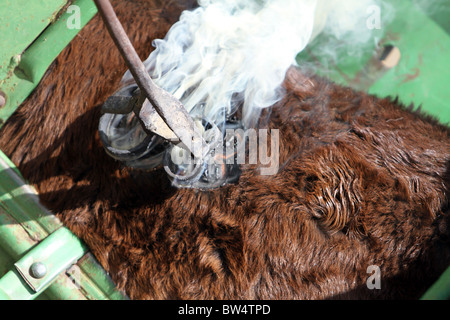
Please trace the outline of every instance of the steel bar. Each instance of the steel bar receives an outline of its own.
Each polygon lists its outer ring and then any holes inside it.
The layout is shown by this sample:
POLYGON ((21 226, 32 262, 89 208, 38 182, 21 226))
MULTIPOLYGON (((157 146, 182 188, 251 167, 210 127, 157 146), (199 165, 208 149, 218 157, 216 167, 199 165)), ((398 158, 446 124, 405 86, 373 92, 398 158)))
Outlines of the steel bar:
POLYGON ((168 126, 191 153, 197 158, 202 158, 208 151, 207 145, 199 132, 195 130, 194 122, 180 101, 179 101, 169 93, 156 85, 149 75, 117 17, 109 0, 94 0, 100 14, 110 34, 126 63, 137 84, 146 97, 151 102, 148 104, 144 104, 139 113, 139 117, 147 130, 151 130, 151 125, 149 118, 154 108, 168 126))

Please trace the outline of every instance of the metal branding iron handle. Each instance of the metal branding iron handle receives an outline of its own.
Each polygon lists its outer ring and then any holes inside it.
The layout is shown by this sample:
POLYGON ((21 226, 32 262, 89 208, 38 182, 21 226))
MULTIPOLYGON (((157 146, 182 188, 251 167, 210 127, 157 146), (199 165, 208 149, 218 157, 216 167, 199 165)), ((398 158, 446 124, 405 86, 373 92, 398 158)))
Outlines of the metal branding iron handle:
MULTIPOLYGON (((143 95, 147 98, 150 103, 143 103, 142 107, 137 111, 140 119, 143 125, 148 131, 155 131, 155 119, 159 116, 162 120, 178 138, 182 143, 193 155, 196 159, 203 159, 209 151, 209 148, 202 136, 195 128, 194 122, 180 101, 166 91, 159 87, 153 82, 120 23, 109 0, 94 0, 100 14, 111 36, 119 50, 128 67, 143 95)), ((161 123, 161 119, 157 120, 161 123)))

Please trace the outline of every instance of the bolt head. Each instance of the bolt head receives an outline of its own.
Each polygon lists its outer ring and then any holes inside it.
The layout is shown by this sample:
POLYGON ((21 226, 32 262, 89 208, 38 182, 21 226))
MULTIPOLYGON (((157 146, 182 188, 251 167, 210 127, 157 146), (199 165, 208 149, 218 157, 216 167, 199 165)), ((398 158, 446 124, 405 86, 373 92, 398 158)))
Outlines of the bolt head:
POLYGON ((40 262, 36 262, 32 264, 30 268, 30 274, 33 278, 40 279, 44 277, 46 275, 47 271, 46 265, 40 262))

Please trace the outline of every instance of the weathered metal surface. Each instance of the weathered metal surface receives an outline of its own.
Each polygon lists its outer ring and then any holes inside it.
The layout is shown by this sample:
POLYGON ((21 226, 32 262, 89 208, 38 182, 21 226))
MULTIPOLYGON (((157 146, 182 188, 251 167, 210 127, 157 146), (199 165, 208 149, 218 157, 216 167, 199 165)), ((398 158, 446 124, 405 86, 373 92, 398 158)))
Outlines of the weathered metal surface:
MULTIPOLYGON (((123 88, 108 98, 102 106, 102 113, 119 114, 127 114, 134 112, 138 115, 143 105, 150 104, 150 103, 138 88, 131 92, 135 86, 131 85, 123 88)), ((150 105, 145 107, 151 111, 146 116, 145 122, 148 126, 148 130, 174 143, 179 141, 178 138, 172 130, 168 126, 154 108, 150 105)))
MULTIPOLYGON (((407 5, 407 0, 393 2, 398 13, 395 20, 388 27, 388 33, 383 41, 399 48, 402 56, 399 64, 371 86, 368 92, 382 96, 398 96, 405 105, 414 104, 415 107, 421 106, 423 111, 436 116, 443 123, 450 123, 450 91, 447 86, 450 81, 450 62, 448 58, 450 51, 450 34, 446 33, 434 20, 418 7, 414 5, 407 5)), ((450 7, 450 2, 446 1, 448 7, 450 7)))
POLYGON ((400 0, 390 2, 393 12, 381 12, 381 16, 394 13, 395 17, 389 24, 382 25, 380 29, 373 30, 373 43, 369 44, 361 57, 356 57, 351 54, 337 56, 336 65, 330 63, 327 57, 321 57, 322 46, 326 44, 320 42, 319 38, 296 58, 300 65, 309 64, 314 65, 318 73, 323 75, 338 83, 371 93, 381 97, 398 97, 401 102, 406 105, 414 104, 415 108, 421 106, 421 110, 436 117, 443 123, 450 123, 450 90, 448 90, 450 61, 448 57, 450 50, 450 41, 449 24, 450 2, 446 0, 436 0, 431 4, 425 0, 400 0), (394 46, 399 50, 401 57, 397 65, 389 69, 381 70, 373 65, 379 54, 387 44, 394 46), (431 10, 429 6, 443 8, 438 12, 431 10), (422 5, 417 7, 416 2, 422 5))
POLYGON ((117 290, 109 277, 92 255, 88 254, 86 246, 66 228, 62 224, 58 219, 39 203, 39 199, 35 190, 24 181, 14 164, 0 151, 0 289, 0 299, 126 299, 124 295, 117 290), (41 273, 42 277, 31 274, 31 266, 41 262, 45 266, 46 272, 41 273))
MULTIPOLYGON (((93 269, 97 270, 98 280, 94 276, 91 287, 83 290, 83 283, 75 285, 73 279, 64 272, 65 268, 73 263, 86 252, 85 245, 65 228, 58 219, 39 203, 38 195, 30 185, 26 184, 16 167, 4 154, 0 152, 0 290, 0 299, 87 299, 87 296, 94 298, 98 296, 89 292, 91 290, 97 291, 96 282, 105 282, 106 273, 97 263, 93 269), (35 258, 37 253, 47 269, 40 277, 32 277, 26 263, 36 264, 35 258), (61 248, 60 234, 65 234, 66 247, 61 248), (19 269, 13 268, 16 260, 19 269), (53 254, 58 247, 63 250, 53 254)), ((77 0, 71 2, 78 11, 66 10, 65 5, 70 3, 66 0, 36 1, 17 0, 0 2, 0 35, 2 46, 0 50, 0 126, 28 96, 39 82, 50 64, 80 30, 97 12, 94 3, 90 0, 77 0), (68 25, 75 12, 79 26, 68 25)), ((109 285, 114 288, 115 298, 123 297, 116 289, 109 278, 109 285)), ((109 298, 108 294, 101 297, 109 298)))
POLYGON ((58 55, 97 12, 96 8, 92 0, 74 0, 71 4, 79 8, 78 12, 67 11, 64 7, 68 2, 67 0, 39 0, 35 1, 23 0, 0 1, 0 41, 2 45, 0 49, 0 89, 3 93, 5 101, 4 106, 0 108, 0 127, 36 87, 49 66, 58 55), (76 17, 72 16, 79 13, 79 26, 69 23, 76 17))
POLYGON ((68 229, 61 227, 25 254, 19 261, 15 263, 15 270, 10 270, 5 276, 0 279, 0 298, 17 300, 32 299, 41 293, 66 269, 73 264, 86 252, 86 248, 68 229))
POLYGON ((25 0, 3 0, 0 5, 0 41, 2 45, 0 52, 0 79, 4 79, 8 73, 14 72, 14 67, 18 64, 19 58, 29 44, 33 42, 46 27, 52 22, 56 15, 67 2, 67 0, 37 0, 33 1, 25 0))
POLYGON ((91 300, 105 300, 109 299, 114 300, 123 300, 129 299, 116 289, 110 277, 106 274, 92 254, 88 253, 80 259, 77 264, 72 270, 68 270, 69 273, 72 272, 76 283, 87 298, 91 300))
POLYGON ((142 107, 145 111, 139 114, 146 128, 150 131, 173 143, 179 142, 179 139, 169 127, 165 121, 160 117, 155 108, 151 104, 148 100, 145 100, 142 107))
POLYGON ((37 297, 38 293, 32 291, 26 284, 22 277, 18 274, 17 270, 11 270, 3 276, 0 280, 0 300, 24 300, 33 299, 37 297))
POLYGON ((61 223, 54 215, 50 214, 46 208, 40 204, 38 196, 35 190, 30 185, 26 184, 18 172, 17 168, 12 164, 2 152, 0 152, 0 209, 14 219, 27 233, 29 238, 35 241, 40 241, 46 237, 51 233, 61 227, 61 223))
POLYGON ((66 270, 86 253, 88 249, 66 228, 62 227, 51 234, 31 250, 24 255, 21 259, 14 264, 17 270, 33 291, 38 293, 42 291, 62 272, 66 270))

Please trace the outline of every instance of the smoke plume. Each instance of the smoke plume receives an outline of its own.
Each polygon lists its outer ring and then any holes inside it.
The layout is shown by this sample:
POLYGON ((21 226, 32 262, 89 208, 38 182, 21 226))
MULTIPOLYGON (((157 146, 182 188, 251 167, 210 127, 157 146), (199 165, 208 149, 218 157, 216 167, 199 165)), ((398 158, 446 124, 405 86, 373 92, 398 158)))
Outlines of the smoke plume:
MULTIPOLYGON (((262 109, 271 106, 283 97, 282 83, 288 68, 296 63, 295 58, 315 37, 322 33, 330 35, 337 39, 345 39, 349 46, 354 46, 371 41, 371 31, 366 25, 367 11, 370 6, 379 5, 378 0, 249 0, 243 1, 231 0, 199 0, 199 7, 192 11, 183 12, 178 22, 174 24, 164 39, 154 40, 155 49, 145 62, 147 70, 156 83, 179 99, 191 114, 198 115, 219 125, 241 108, 244 127, 254 127, 262 109)), ((332 52, 332 48, 324 48, 324 52, 328 51, 332 52)), ((127 72, 126 77, 132 76, 127 72)))

